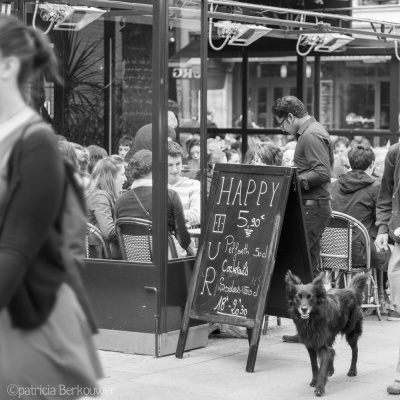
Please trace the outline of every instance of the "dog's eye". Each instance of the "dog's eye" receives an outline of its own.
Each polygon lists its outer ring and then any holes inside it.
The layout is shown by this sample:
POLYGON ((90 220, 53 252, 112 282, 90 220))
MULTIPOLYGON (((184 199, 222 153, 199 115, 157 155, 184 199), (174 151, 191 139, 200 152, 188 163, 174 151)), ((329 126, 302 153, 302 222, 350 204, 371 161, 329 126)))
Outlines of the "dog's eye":
POLYGON ((308 294, 307 297, 308 301, 309 300, 313 297, 311 294, 308 294))

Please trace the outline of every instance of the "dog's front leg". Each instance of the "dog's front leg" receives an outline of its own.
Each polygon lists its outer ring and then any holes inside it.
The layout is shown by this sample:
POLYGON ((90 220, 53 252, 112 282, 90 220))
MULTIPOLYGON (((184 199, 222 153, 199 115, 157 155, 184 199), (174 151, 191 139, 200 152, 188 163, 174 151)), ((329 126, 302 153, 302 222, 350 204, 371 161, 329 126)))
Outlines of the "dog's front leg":
POLYGON ((311 347, 307 347, 307 348, 310 358, 312 370, 312 381, 310 382, 310 386, 315 387, 317 382, 318 372, 318 368, 317 355, 316 351, 312 348, 311 347))
POLYGON ((328 377, 327 379, 328 372, 333 365, 334 357, 335 353, 332 347, 327 346, 322 349, 320 354, 321 358, 321 363, 318 375, 315 393, 318 397, 325 393, 325 387, 328 377))

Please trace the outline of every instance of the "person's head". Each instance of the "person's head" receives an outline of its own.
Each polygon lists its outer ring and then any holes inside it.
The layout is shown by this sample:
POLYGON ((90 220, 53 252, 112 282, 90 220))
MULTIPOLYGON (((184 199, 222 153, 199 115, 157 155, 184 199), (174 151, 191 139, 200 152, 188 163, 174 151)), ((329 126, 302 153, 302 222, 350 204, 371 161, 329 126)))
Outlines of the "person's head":
POLYGON ((182 163, 182 149, 180 145, 175 142, 169 142, 168 145, 168 183, 173 184, 177 183, 181 179, 182 163))
POLYGON ((172 111, 168 111, 168 116, 167 114, 168 120, 168 126, 173 129, 175 129, 178 125, 178 121, 175 115, 172 111))
POLYGON ((382 179, 382 178, 384 171, 385 164, 385 160, 388 150, 388 148, 381 147, 383 148, 375 148, 374 150, 375 156, 375 160, 373 174, 376 177, 380 179, 378 180, 382 179))
POLYGON ((264 142, 249 150, 246 154, 244 164, 259 165, 269 165, 282 166, 283 154, 280 148, 271 142, 264 142))
POLYGON ((308 112, 305 106, 297 97, 293 96, 286 96, 276 100, 272 108, 272 112, 280 128, 284 131, 293 135, 297 133, 301 126, 304 121, 304 118, 309 116, 308 112))
POLYGON ((345 160, 341 157, 337 155, 334 156, 334 161, 331 167, 331 180, 332 182, 340 178, 341 175, 345 175, 348 171, 348 167, 346 165, 345 160))
POLYGON ((207 141, 207 154, 209 154, 213 151, 222 150, 221 147, 221 141, 213 138, 209 138, 207 141))
POLYGON ((119 156, 125 159, 126 154, 127 154, 132 146, 133 142, 133 141, 132 137, 126 135, 122 137, 121 138, 118 143, 118 152, 119 156))
POLYGON ((60 141, 57 143, 60 151, 62 155, 62 157, 72 164, 75 169, 75 170, 79 170, 79 166, 77 157, 75 149, 72 144, 66 141, 60 141))
POLYGON ((99 146, 95 145, 91 145, 86 148, 89 152, 89 161, 88 172, 91 174, 97 162, 102 159, 106 157, 107 157, 107 151, 103 148, 99 146))
POLYGON ((96 164, 92 172, 89 185, 86 192, 86 196, 98 189, 103 190, 110 195, 115 204, 116 199, 122 190, 123 183, 125 182, 125 169, 123 159, 117 155, 111 155, 99 160, 96 164))
POLYGON ((238 151, 234 149, 225 149, 224 151, 226 155, 227 159, 227 162, 231 164, 239 164, 241 163, 241 159, 240 155, 238 151))
POLYGON ((208 170, 209 172, 213 172, 215 164, 218 163, 227 163, 227 159, 225 154, 223 151, 219 150, 215 150, 208 154, 207 159, 207 164, 208 170))
POLYGON ((370 146, 362 145, 356 145, 351 148, 348 154, 349 161, 350 165, 353 170, 360 170, 364 171, 370 175, 372 173, 374 164, 375 156, 374 152, 370 146))
POLYGON ((186 143, 188 154, 190 159, 199 160, 200 160, 200 140, 195 138, 188 140, 186 143))
POLYGON ((338 138, 334 143, 334 150, 336 155, 341 156, 348 157, 348 153, 350 150, 350 142, 348 138, 344 137, 338 137, 338 138))
POLYGON ((57 142, 62 141, 67 141, 67 138, 66 140, 65 136, 57 134, 55 134, 57 142))
POLYGON ((292 149, 288 149, 283 152, 283 158, 282 165, 286 167, 292 167, 294 164, 294 152, 296 152, 292 149))
POLYGON ((129 161, 128 167, 131 175, 134 180, 143 179, 152 179, 152 152, 149 150, 141 150, 136 153, 133 156, 129 161))
POLYGON ((89 160, 89 156, 87 152, 84 151, 84 149, 76 149, 75 147, 75 150, 79 167, 80 172, 83 173, 87 173, 88 171, 89 160))
POLYGON ((20 96, 25 97, 25 93, 26 85, 33 72, 43 70, 57 82, 61 82, 58 71, 58 65, 56 57, 51 47, 47 36, 32 27, 27 26, 22 22, 13 17, 0 14, 0 73, 2 77, 0 90, 11 96, 13 90, 19 90, 20 96))

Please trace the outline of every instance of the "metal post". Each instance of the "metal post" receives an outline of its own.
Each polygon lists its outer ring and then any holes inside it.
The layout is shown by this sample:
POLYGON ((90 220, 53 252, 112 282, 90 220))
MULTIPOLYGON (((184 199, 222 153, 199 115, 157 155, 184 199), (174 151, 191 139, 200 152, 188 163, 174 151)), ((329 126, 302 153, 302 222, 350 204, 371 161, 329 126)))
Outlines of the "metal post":
POLYGON ((307 99, 307 80, 306 73, 307 61, 307 57, 301 56, 297 56, 297 97, 304 103, 306 103, 307 99))
POLYGON ((206 211, 207 199, 207 69, 208 47, 208 16, 207 18, 208 10, 208 1, 202 0, 201 5, 201 28, 200 54, 201 62, 201 81, 200 85, 201 89, 200 98, 201 105, 200 110, 200 141, 201 155, 200 159, 201 181, 202 194, 201 199, 201 225, 205 227, 206 221, 204 220, 206 211))
MULTIPOLYGON (((248 98, 249 94, 248 85, 248 54, 247 47, 243 47, 242 52, 242 127, 242 131, 246 130, 248 125, 248 98)), ((242 147, 241 149, 243 157, 247 151, 248 147, 248 139, 247 134, 242 134, 242 147)))
POLYGON ((165 298, 166 294, 166 286, 167 248, 167 218, 166 214, 167 202, 167 158, 166 154, 167 138, 167 112, 168 100, 167 87, 168 71, 167 67, 168 59, 168 20, 168 0, 158 0, 153 7, 154 16, 153 39, 153 90, 152 129, 153 177, 152 205, 153 215, 158 217, 153 218, 153 234, 154 264, 156 268, 158 281, 157 286, 159 293, 157 304, 157 313, 160 317, 159 330, 156 335, 160 334, 166 326, 165 298))

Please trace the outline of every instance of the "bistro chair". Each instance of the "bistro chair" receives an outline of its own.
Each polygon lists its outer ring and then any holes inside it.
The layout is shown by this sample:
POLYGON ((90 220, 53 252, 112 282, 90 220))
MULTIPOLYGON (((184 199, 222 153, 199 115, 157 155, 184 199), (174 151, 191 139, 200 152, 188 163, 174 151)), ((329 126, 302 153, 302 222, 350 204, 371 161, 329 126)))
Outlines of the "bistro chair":
MULTIPOLYGON (((116 220, 116 229, 123 260, 138 262, 153 262, 153 250, 152 227, 152 222, 148 220, 138 218, 124 217, 116 220)), ((168 259, 178 258, 176 249, 172 234, 168 231, 168 259)))
POLYGON ((110 259, 110 252, 108 246, 108 245, 101 232, 98 228, 93 225, 89 223, 86 223, 85 248, 86 246, 86 258, 101 258, 110 259), (95 236, 100 241, 102 250, 102 254, 96 254, 96 252, 89 244, 89 234, 91 234, 95 236))
POLYGON ((346 214, 333 211, 329 225, 325 229, 321 238, 321 267, 326 273, 327 277, 333 287, 346 286, 352 274, 362 272, 369 275, 367 294, 366 302, 360 306, 364 309, 374 308, 377 314, 379 320, 381 320, 377 281, 377 274, 376 269, 371 269, 371 258, 370 237, 368 232, 364 225, 356 219, 346 214), (366 261, 365 265, 353 265, 353 244, 352 242, 353 236, 357 231, 361 233, 365 243, 365 247, 366 261))

